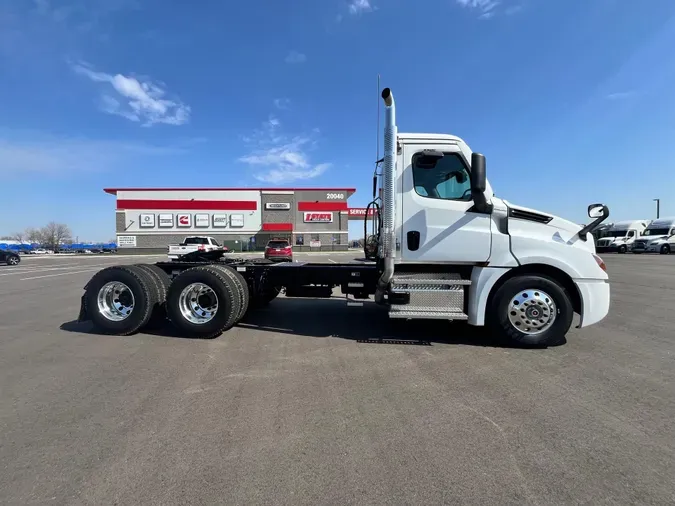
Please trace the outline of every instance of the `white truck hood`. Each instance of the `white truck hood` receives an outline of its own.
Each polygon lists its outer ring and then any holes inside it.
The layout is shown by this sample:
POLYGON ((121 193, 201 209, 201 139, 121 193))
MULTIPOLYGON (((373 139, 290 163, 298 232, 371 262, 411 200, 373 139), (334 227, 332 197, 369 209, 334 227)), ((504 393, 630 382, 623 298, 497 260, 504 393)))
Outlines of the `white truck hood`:
POLYGON ((547 224, 541 224, 542 226, 553 227, 560 230, 574 234, 581 230, 582 226, 570 221, 542 211, 517 205, 507 201, 504 201, 511 209, 518 210, 530 213, 534 213, 551 218, 551 221, 547 224))
POLYGON ((548 223, 538 222, 534 221, 530 223, 529 227, 540 227, 544 236, 554 236, 555 240, 566 242, 569 244, 589 251, 595 254, 595 242, 590 233, 587 236, 587 240, 583 241, 574 236, 584 227, 578 224, 551 214, 537 210, 513 204, 507 201, 503 201, 508 205, 511 210, 522 211, 526 213, 532 213, 550 218, 548 223))

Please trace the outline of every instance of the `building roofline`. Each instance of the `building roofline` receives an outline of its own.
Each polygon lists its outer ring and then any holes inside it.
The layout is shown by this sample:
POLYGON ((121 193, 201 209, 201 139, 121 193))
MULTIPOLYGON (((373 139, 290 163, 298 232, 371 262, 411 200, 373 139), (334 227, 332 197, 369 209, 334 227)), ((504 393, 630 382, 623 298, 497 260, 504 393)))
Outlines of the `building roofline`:
POLYGON ((143 188, 136 187, 132 188, 104 188, 103 191, 112 195, 116 195, 120 191, 296 191, 328 191, 332 192, 337 191, 349 192, 350 195, 356 192, 356 188, 332 187, 325 187, 303 188, 298 187, 294 188, 264 188, 260 187, 256 188, 181 188, 143 188))

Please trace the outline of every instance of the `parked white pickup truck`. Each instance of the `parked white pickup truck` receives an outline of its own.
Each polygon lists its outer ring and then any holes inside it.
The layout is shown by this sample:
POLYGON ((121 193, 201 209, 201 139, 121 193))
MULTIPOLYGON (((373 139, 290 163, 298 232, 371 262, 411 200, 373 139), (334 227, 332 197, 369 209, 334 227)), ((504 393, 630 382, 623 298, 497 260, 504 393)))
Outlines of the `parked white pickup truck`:
POLYGON ((221 246, 215 238, 208 236, 191 236, 185 238, 180 244, 168 246, 168 257, 171 259, 176 259, 183 255, 196 251, 228 250, 226 246, 221 246))

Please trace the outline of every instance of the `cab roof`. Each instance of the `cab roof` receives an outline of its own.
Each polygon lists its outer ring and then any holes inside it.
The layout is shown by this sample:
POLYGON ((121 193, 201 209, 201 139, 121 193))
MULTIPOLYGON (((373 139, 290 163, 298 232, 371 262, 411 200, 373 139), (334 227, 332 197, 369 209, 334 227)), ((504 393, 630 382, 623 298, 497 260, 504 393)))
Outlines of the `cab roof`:
POLYGON ((460 138, 450 134, 428 133, 403 133, 399 132, 397 135, 399 140, 435 140, 455 142, 465 142, 460 138))

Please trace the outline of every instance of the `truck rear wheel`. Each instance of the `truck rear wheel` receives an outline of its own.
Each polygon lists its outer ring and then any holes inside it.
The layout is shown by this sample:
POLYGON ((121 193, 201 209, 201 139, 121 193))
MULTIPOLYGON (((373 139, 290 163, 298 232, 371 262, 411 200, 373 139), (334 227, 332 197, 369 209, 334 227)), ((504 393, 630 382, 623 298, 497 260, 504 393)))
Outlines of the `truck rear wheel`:
POLYGON ((524 275, 509 279, 499 288, 492 299, 490 325, 500 336, 517 345, 534 347, 555 345, 564 343, 566 334, 571 326, 573 315, 573 309, 569 295, 564 288, 550 278, 536 275, 524 275))
POLYGON ((169 320, 187 337, 204 338, 214 338, 230 328, 237 322, 241 308, 241 297, 238 284, 218 266, 207 265, 191 268, 183 272, 175 278, 169 287, 166 302, 166 309, 169 320))
POLYGON ((157 302, 153 308, 151 317, 145 328, 157 329, 162 327, 165 323, 167 319, 165 305, 166 301, 166 297, 171 280, 169 276, 164 270, 157 266, 152 264, 138 264, 135 266, 144 271, 152 282, 154 288, 157 295, 157 302))
POLYGON ((89 317, 97 330, 107 334, 116 335, 129 335, 135 333, 148 323, 157 300, 157 292, 149 275, 144 271, 135 266, 114 266, 105 268, 94 275, 87 285, 85 296, 85 305, 89 317))
POLYGON ((239 322, 245 315, 248 309, 250 300, 249 287, 244 277, 238 272, 229 266, 221 265, 212 265, 212 267, 219 269, 233 281, 237 285, 240 298, 240 312, 236 319, 235 324, 239 322))

